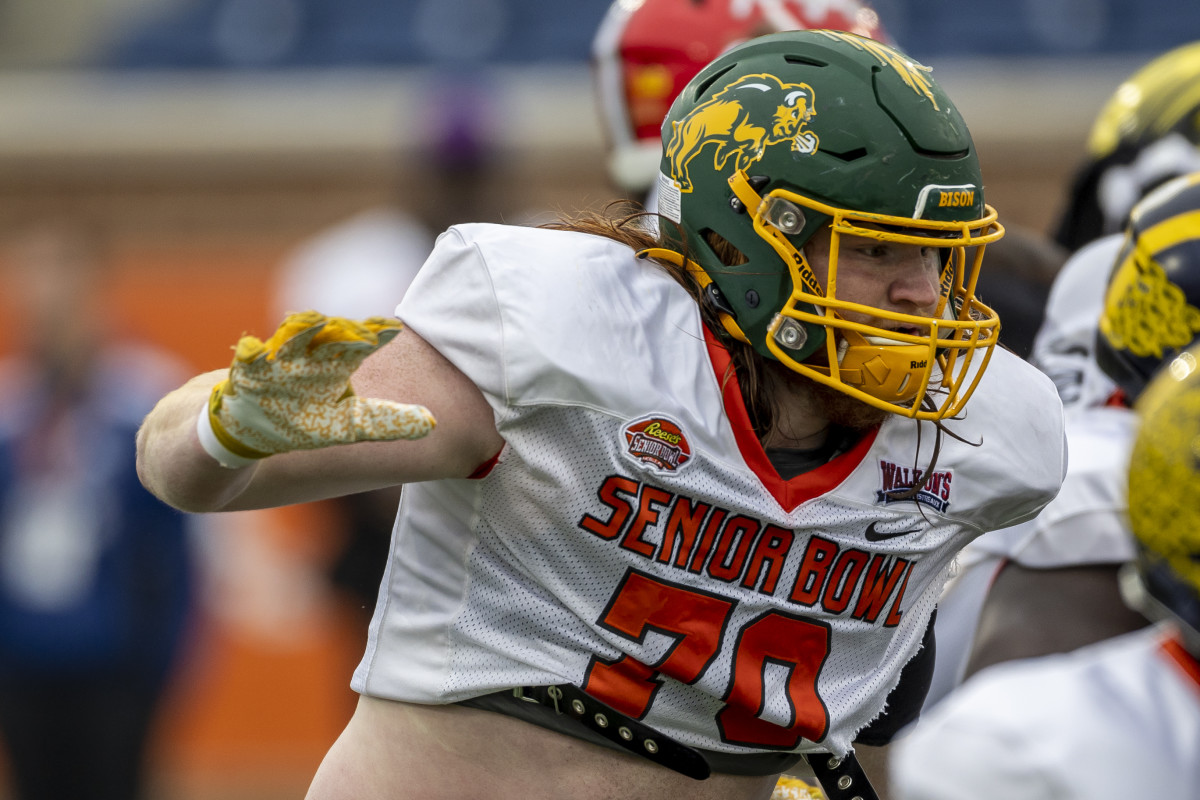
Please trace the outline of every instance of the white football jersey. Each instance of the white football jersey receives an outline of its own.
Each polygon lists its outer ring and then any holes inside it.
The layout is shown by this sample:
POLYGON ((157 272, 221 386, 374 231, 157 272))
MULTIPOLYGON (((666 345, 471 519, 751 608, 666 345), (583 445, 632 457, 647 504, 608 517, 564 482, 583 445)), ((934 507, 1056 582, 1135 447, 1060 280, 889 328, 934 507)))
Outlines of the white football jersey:
POLYGON ((979 672, 892 745, 890 791, 897 800, 1123 800, 1127 798, 1200 798, 1200 664, 1184 650, 1179 641, 1154 626, 1064 654, 1002 663, 979 672))
POLYGON ((940 601, 935 633, 937 640, 935 671, 925 707, 930 708, 963 680, 981 612, 991 583, 1007 561, 1032 569, 1054 569, 1093 564, 1121 564, 1134 556, 1126 512, 1126 469, 1136 427, 1136 415, 1127 407, 1104 405, 1116 387, 1094 360, 1094 343, 1108 278, 1124 238, 1118 234, 1096 240, 1071 257, 1056 277, 1046 308, 1046 319, 1035 341, 1031 361, 1053 379, 1066 409, 1069 467, 1059 494, 1036 518, 1010 528, 991 532, 970 543, 959 556, 959 564, 940 601))
POLYGON ((952 559, 962 546, 983 532, 1032 518, 1059 489, 1065 465, 1062 410, 1051 381, 1009 352, 996 352, 963 418, 946 423, 962 440, 945 436, 931 478, 915 499, 897 499, 928 467, 935 427, 896 416, 823 467, 784 482, 774 471, 751 428, 725 351, 706 334, 696 303, 675 280, 619 243, 580 233, 491 225, 463 225, 445 232, 398 309, 398 316, 474 381, 492 406, 505 446, 491 470, 480 478, 411 484, 405 488, 393 536, 393 550, 354 689, 367 694, 421 703, 448 703, 515 686, 569 683, 689 746, 730 753, 823 750, 845 753, 856 733, 879 713, 903 666, 918 649, 952 559))
POLYGON ((1053 379, 1066 409, 1084 408, 1105 402, 1115 389, 1115 383, 1100 370, 1094 358, 1094 343, 1109 278, 1124 240, 1123 234, 1113 234, 1096 240, 1081 248, 1069 258, 1056 275, 1046 302, 1044 320, 1034 340, 1030 361, 1053 379))
POLYGON ((935 624, 936 648, 934 673, 924 708, 930 708, 961 683, 967 667, 979 621, 992 582, 1006 564, 1012 562, 1030 569, 1058 569, 1083 565, 1122 564, 1134 557, 1134 545, 1128 529, 1126 490, 1128 460, 1136 431, 1137 416, 1127 407, 1074 408, 1065 415, 1069 456, 1067 473, 1058 495, 1037 517, 1015 526, 990 532, 971 542, 961 553, 953 576, 942 592, 935 624))

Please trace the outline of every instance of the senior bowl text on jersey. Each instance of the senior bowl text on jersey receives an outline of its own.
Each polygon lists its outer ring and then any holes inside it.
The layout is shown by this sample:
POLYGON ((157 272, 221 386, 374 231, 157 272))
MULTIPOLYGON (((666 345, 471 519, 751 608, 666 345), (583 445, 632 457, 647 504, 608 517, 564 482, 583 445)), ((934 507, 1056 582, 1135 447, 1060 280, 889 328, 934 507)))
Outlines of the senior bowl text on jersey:
POLYGON ((577 523, 580 528, 643 558, 697 575, 701 574, 763 594, 782 596, 799 607, 810 608, 818 604, 829 614, 843 614, 873 624, 887 605, 884 626, 898 625, 911 560, 889 553, 872 553, 859 547, 843 547, 831 540, 814 534, 807 543, 795 579, 785 586, 778 585, 784 564, 798 532, 620 475, 610 475, 600 486, 596 495, 606 510, 604 515, 585 514, 577 523))

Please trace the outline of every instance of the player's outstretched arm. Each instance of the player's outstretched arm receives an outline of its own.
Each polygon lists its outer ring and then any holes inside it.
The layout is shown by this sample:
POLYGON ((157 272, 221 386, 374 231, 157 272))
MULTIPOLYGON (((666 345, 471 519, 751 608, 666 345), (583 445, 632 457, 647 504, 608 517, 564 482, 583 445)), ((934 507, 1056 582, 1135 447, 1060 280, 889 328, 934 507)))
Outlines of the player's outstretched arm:
POLYGON ((503 443, 496 432, 490 408, 477 388, 418 336, 408 333, 396 339, 402 327, 397 321, 377 319, 356 322, 307 312, 289 316, 270 340, 242 337, 230 369, 200 375, 163 399, 147 417, 138 436, 138 469, 146 486, 164 501, 188 511, 229 510, 289 504, 417 480, 465 476, 497 452, 503 443))
POLYGON ((227 370, 217 370, 196 376, 160 400, 143 422, 137 434, 137 469, 142 482, 151 492, 165 502, 186 511, 202 511, 219 510, 244 490, 253 476, 254 467, 238 470, 224 468, 203 450, 196 434, 196 417, 199 409, 205 406, 213 388, 227 376, 227 370))

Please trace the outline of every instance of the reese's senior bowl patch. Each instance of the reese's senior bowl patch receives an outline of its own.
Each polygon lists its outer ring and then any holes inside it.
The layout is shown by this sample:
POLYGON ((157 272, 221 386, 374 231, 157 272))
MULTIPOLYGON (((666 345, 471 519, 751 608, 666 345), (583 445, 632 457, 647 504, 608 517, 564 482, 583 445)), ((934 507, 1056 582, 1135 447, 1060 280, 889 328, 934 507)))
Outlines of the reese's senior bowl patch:
POLYGON ((692 460, 691 447, 679 424, 664 416, 650 416, 631 422, 623 428, 626 455, 656 471, 673 474, 688 464, 692 460))

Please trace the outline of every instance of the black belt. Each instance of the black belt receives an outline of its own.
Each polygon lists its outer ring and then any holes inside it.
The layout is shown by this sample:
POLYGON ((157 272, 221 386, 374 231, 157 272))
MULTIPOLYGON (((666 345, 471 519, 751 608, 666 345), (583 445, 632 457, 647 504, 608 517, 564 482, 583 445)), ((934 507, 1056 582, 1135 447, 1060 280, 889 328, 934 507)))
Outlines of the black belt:
POLYGON ((711 773, 710 765, 699 751, 674 740, 621 713, 570 684, 548 686, 530 686, 514 688, 511 694, 519 699, 549 707, 576 720, 591 731, 624 750, 648 759, 689 777, 700 780, 708 778, 711 773))
MULTIPOLYGON (((467 701, 462 704, 498 711, 494 705, 483 701, 490 697, 499 698, 503 695, 534 705, 551 709, 576 721, 596 735, 622 750, 647 759, 699 781, 708 778, 713 770, 702 751, 683 744, 625 715, 570 684, 546 686, 524 686, 467 701)), ((853 752, 839 758, 827 752, 803 754, 804 759, 821 785, 827 800, 880 800, 853 752)), ((776 768, 780 773, 788 768, 785 761, 776 768)))
POLYGON ((878 796, 853 752, 851 752, 840 758, 829 753, 805 753, 805 759, 817 778, 827 800, 879 800, 878 796))

